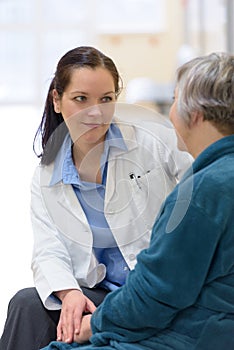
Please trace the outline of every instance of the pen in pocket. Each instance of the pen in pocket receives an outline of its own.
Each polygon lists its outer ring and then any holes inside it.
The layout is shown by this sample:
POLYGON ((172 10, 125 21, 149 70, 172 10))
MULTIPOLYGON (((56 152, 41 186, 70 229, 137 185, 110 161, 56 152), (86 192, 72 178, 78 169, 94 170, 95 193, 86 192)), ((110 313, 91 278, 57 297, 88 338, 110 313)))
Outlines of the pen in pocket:
POLYGON ((141 186, 138 180, 140 177, 139 175, 138 177, 132 172, 130 173, 129 174, 130 179, 134 180, 136 183, 139 189, 141 189, 141 186))

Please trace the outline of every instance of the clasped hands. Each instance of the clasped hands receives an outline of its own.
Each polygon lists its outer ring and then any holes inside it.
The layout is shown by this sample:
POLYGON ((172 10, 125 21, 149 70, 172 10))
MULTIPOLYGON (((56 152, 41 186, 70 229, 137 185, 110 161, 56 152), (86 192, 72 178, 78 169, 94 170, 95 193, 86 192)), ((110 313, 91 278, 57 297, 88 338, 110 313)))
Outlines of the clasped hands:
POLYGON ((75 342, 82 344, 88 341, 92 334, 91 327, 90 323, 92 314, 96 309, 96 308, 92 301, 85 296, 81 291, 72 289, 70 290, 63 291, 56 293, 62 302, 62 307, 59 322, 57 328, 57 341, 60 341, 68 343, 75 342))

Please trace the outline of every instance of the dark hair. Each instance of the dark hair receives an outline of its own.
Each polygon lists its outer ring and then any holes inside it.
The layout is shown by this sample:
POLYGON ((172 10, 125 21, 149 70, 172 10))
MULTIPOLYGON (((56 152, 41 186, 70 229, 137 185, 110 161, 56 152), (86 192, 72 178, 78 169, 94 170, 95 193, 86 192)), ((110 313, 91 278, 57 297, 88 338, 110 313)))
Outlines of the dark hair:
POLYGON ((115 65, 111 58, 108 57, 98 50, 92 47, 85 46, 81 46, 68 51, 59 61, 57 65, 56 71, 49 87, 41 122, 34 137, 33 148, 36 155, 41 159, 41 164, 50 164, 54 159, 63 142, 65 135, 69 133, 61 113, 56 113, 54 109, 52 92, 55 88, 60 98, 61 98, 70 81, 73 70, 78 68, 87 67, 94 69, 98 67, 102 67, 108 70, 112 76, 114 81, 116 97, 120 94, 122 87, 122 81, 115 65), (36 151, 36 144, 39 140, 39 152, 36 151))

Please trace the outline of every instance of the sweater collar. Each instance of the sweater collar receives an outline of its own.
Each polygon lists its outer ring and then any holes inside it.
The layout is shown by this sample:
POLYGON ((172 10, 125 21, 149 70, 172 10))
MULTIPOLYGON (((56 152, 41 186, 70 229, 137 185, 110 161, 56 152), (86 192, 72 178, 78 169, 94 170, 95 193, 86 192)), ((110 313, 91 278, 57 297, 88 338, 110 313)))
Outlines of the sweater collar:
MULTIPOLYGON (((192 169, 193 173, 195 173, 212 163, 218 159, 227 155, 234 153, 234 135, 229 135, 231 136, 226 136, 219 140, 213 143, 204 150, 195 160, 192 165, 192 169)), ((184 174, 184 179, 188 178, 191 174, 191 168, 184 174)))

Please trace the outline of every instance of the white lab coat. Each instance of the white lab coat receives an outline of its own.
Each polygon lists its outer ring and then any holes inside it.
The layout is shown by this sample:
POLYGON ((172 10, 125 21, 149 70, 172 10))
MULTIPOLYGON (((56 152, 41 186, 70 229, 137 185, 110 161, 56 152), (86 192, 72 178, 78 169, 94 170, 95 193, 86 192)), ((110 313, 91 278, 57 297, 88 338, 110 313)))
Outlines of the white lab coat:
MULTIPOLYGON (((137 253, 149 245, 151 229, 163 201, 176 184, 183 172, 190 166, 192 159, 186 152, 178 152, 176 145, 176 138, 174 129, 151 124, 135 126, 118 124, 129 151, 121 151, 112 147, 109 157, 104 210, 105 216, 120 250, 130 269, 134 269, 137 253)), ((93 242, 92 233, 85 215, 71 185, 65 185, 61 182, 52 186, 50 184, 54 163, 48 166, 38 166, 33 177, 31 193, 31 214, 34 237, 34 247, 32 261, 32 268, 36 287, 43 303, 49 309, 58 309, 62 306, 50 295, 55 291, 74 288, 78 289, 82 286, 93 287, 104 279, 106 269, 104 265, 98 263, 92 250, 93 242)))

